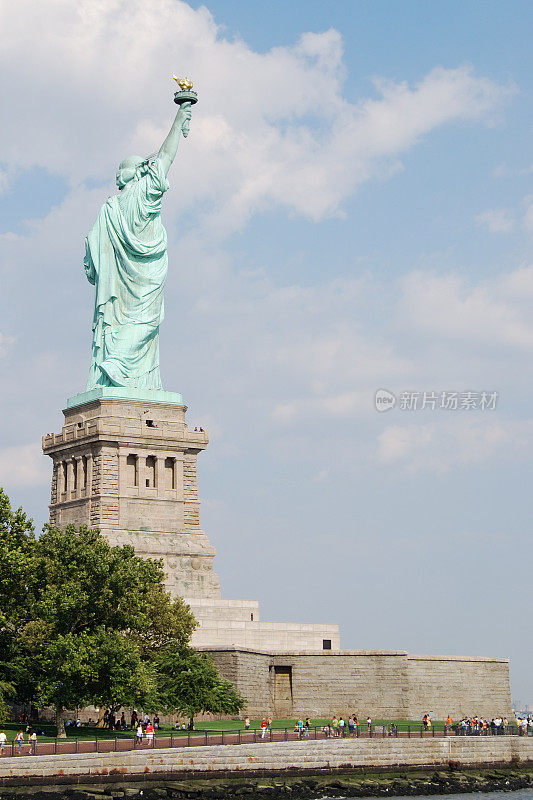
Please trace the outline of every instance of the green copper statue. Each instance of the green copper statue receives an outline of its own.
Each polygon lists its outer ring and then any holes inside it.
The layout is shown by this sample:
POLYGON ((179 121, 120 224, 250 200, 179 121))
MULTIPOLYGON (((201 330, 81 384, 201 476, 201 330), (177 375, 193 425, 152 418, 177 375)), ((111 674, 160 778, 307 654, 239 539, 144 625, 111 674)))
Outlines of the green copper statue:
MULTIPOLYGON (((176 92, 175 100, 180 106, 170 131, 156 156, 145 158, 130 156, 120 163, 116 177, 119 193, 110 197, 102 207, 95 223, 86 240, 85 271, 88 279, 96 288, 93 328, 92 357, 86 390, 107 386, 153 389, 162 389, 159 364, 159 326, 164 316, 163 289, 167 273, 167 235, 160 216, 163 193, 169 188, 167 175, 176 154, 180 134, 187 135, 191 116, 191 106, 196 100, 196 93, 188 91, 176 92)), ((193 85, 186 79, 187 85, 179 84, 184 89, 190 89, 193 85)))

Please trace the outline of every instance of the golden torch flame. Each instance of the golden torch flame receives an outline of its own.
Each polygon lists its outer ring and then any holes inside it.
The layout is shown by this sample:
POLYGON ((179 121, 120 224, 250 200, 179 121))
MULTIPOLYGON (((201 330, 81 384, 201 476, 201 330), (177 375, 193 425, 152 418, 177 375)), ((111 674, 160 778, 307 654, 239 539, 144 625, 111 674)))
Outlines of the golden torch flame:
POLYGON ((193 83, 190 79, 186 77, 182 78, 178 78, 175 74, 172 74, 172 77, 178 84, 181 90, 191 90, 193 87, 193 83))

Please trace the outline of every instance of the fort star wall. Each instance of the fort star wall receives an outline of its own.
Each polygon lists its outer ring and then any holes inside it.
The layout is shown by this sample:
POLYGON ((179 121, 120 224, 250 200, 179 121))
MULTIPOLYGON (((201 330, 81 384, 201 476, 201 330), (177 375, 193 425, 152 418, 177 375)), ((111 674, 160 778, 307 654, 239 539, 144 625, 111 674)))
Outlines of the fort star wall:
POLYGON ((430 713, 434 719, 444 719, 449 713, 455 721, 466 715, 478 714, 490 718, 501 715, 512 719, 508 662, 503 660, 461 657, 421 657, 395 651, 344 651, 325 653, 309 652, 261 652, 231 648, 210 649, 210 653, 222 674, 233 682, 248 701, 246 709, 250 716, 257 717, 269 714, 275 717, 331 717, 336 714, 356 714, 363 720, 368 714, 374 718, 420 720, 425 713, 430 713))

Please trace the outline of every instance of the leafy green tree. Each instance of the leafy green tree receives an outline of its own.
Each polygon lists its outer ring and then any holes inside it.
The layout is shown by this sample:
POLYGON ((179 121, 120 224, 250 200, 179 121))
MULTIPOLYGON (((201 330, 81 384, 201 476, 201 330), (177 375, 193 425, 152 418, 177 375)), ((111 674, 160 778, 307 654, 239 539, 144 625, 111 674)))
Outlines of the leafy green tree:
POLYGON ((13 512, 8 497, 0 487, 0 720, 6 717, 5 699, 13 696, 20 673, 20 667, 17 661, 18 640, 28 613, 29 602, 28 587, 32 574, 32 558, 36 541, 33 523, 23 512, 21 508, 13 512))
POLYGON ((19 632, 18 668, 23 677, 19 681, 40 705, 55 706, 59 737, 63 736, 66 709, 91 704, 110 707, 115 710, 122 705, 145 704, 153 693, 153 681, 150 674, 150 663, 159 648, 172 641, 184 647, 197 623, 189 609, 180 599, 172 601, 163 584, 164 575, 161 563, 136 557, 132 546, 112 547, 98 531, 68 526, 66 530, 48 527, 35 543, 32 558, 32 576, 28 584, 28 617, 19 632))
POLYGON ((187 714, 192 723, 195 714, 205 711, 216 713, 237 713, 244 703, 230 682, 222 679, 210 658, 190 649, 187 644, 197 624, 188 606, 179 598, 173 601, 165 589, 162 562, 139 558, 130 546, 112 547, 98 531, 70 526, 63 530, 47 526, 40 537, 36 539, 33 524, 21 510, 13 511, 4 492, 0 488, 0 715, 4 696, 16 696, 18 700, 55 707, 59 735, 63 737, 65 710, 91 704, 117 711, 120 706, 142 705, 187 714))
POLYGON ((0 723, 4 723, 7 717, 7 712, 8 708, 4 698, 13 694, 14 688, 11 684, 5 681, 0 681, 0 723))
POLYGON ((8 497, 0 486, 0 630, 6 628, 10 631, 15 630, 17 622, 20 618, 27 604, 27 585, 32 572, 32 566, 31 559, 36 541, 35 537, 33 521, 24 514, 21 508, 15 511, 12 510, 8 497))
POLYGON ((189 727, 192 728, 195 715, 206 712, 236 714, 244 707, 245 702, 231 682, 222 678, 211 658, 207 655, 171 642, 156 653, 153 664, 156 683, 155 706, 164 710, 168 713, 187 716, 189 720, 189 727))

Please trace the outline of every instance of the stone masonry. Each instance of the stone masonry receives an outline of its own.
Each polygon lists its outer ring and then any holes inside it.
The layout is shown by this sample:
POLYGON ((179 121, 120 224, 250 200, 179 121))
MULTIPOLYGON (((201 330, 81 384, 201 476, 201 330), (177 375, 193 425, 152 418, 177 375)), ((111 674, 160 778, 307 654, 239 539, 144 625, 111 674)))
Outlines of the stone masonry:
POLYGON ((54 526, 85 525, 100 529, 112 545, 131 544, 142 557, 162 559, 168 588, 173 596, 183 596, 200 623, 191 640, 193 645, 323 649, 324 641, 333 649, 340 649, 340 638, 338 625, 260 621, 257 601, 222 599, 218 577, 213 570, 214 550, 200 526, 200 505, 197 476, 197 456, 208 444, 208 432, 188 429, 185 417, 186 407, 179 403, 146 401, 107 397, 69 407, 64 411, 65 421, 61 433, 42 437, 43 452, 53 459, 50 521, 54 526))
POLYGON ((99 529, 113 545, 131 544, 142 557, 162 558, 167 578, 167 585, 172 594, 196 598, 220 598, 220 584, 213 568, 214 550, 200 526, 196 457, 208 444, 207 433, 188 430, 185 419, 186 406, 163 403, 150 405, 139 400, 101 399, 64 411, 65 423, 61 432, 43 437, 43 452, 53 459, 53 471, 50 516, 51 524, 63 527, 69 524, 90 526, 99 529))
POLYGON ((257 775, 288 771, 329 771, 356 768, 378 769, 415 768, 447 769, 450 762, 462 767, 529 764, 533 763, 533 738, 512 736, 454 737, 427 739, 416 738, 408 739, 392 738, 317 740, 231 745, 206 746, 104 753, 68 754, 45 756, 5 757, 0 760, 0 786, 87 782, 91 783, 149 779, 180 779, 226 773, 257 775))
POLYGON ((454 720, 475 714, 491 718, 500 715, 513 719, 510 697, 509 664, 504 660, 477 657, 413 656, 401 651, 343 650, 326 652, 306 651, 256 651, 225 647, 208 649, 221 673, 235 684, 248 701, 246 711, 252 717, 260 717, 266 714, 281 718, 304 717, 319 718, 356 713, 363 721, 368 715, 380 719, 421 720, 424 713, 430 713, 433 719, 445 719, 449 713, 454 720))
POLYGON ((280 718, 298 716, 329 717, 337 713, 393 719, 420 719, 425 712, 442 719, 449 713, 455 718, 476 713, 490 718, 497 715, 511 717, 509 663, 498 659, 434 656, 413 656, 397 651, 341 650, 339 628, 333 624, 270 622, 261 620, 257 601, 223 599, 213 565, 215 551, 200 526, 197 455, 208 446, 207 432, 188 428, 185 418, 186 406, 162 393, 162 401, 97 396, 66 408, 63 431, 43 437, 43 451, 53 460, 50 523, 63 527, 71 524, 99 528, 112 545, 131 544, 140 556, 162 559, 169 591, 184 598, 200 623, 192 638, 191 645, 211 653, 222 674, 233 682, 248 702, 246 710, 250 716, 270 715, 280 718))

